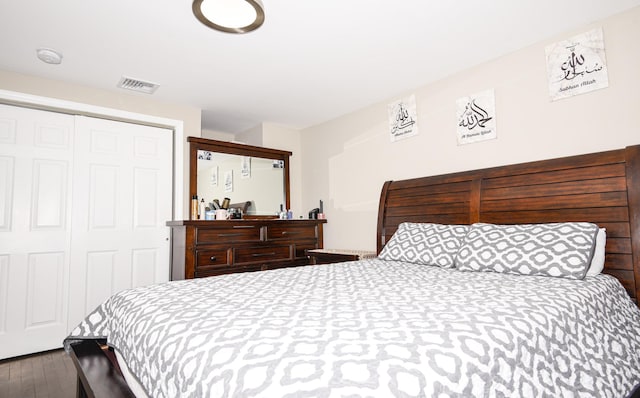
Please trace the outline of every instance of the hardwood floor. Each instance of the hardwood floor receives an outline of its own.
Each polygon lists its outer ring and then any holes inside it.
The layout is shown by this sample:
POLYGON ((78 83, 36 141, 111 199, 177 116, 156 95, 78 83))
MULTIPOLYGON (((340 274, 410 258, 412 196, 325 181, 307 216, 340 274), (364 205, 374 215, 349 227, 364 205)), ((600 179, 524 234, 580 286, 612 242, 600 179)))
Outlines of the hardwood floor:
POLYGON ((0 361, 0 397, 5 398, 71 398, 76 396, 76 371, 70 358, 62 349, 43 353, 20 357, 13 359, 0 361))

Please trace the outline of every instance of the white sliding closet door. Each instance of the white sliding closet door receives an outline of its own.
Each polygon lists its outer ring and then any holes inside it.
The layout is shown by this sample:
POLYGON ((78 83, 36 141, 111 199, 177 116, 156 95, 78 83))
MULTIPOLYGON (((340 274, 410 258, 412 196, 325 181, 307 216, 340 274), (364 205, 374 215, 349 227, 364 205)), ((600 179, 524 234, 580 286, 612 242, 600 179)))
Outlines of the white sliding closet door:
POLYGON ((67 330, 70 245, 74 116, 0 105, 0 359, 58 347, 67 330))
POLYGON ((85 117, 78 117, 76 123, 75 164, 73 179, 75 187, 73 196, 74 210, 71 246, 71 292, 74 299, 70 301, 70 312, 69 321, 72 328, 105 299, 115 292, 125 289, 169 280, 169 228, 164 224, 171 219, 172 195, 172 132, 165 129, 85 117))
POLYGON ((169 230, 164 223, 171 218, 172 196, 172 130, 85 117, 0 105, 0 359, 61 347, 62 340, 83 317, 111 294, 126 288, 169 280, 169 230))

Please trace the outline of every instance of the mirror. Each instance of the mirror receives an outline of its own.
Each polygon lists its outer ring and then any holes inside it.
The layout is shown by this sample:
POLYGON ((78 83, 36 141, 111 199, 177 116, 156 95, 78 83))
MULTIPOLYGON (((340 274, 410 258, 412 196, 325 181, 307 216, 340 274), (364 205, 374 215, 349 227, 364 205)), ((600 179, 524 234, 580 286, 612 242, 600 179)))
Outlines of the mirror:
POLYGON ((281 205, 288 210, 290 203, 289 176, 289 159, 291 152, 254 146, 194 137, 188 137, 187 140, 190 144, 190 198, 197 194, 199 202, 203 197, 207 206, 216 198, 222 205, 224 198, 229 198, 232 208, 242 208, 244 218, 274 218, 281 205))

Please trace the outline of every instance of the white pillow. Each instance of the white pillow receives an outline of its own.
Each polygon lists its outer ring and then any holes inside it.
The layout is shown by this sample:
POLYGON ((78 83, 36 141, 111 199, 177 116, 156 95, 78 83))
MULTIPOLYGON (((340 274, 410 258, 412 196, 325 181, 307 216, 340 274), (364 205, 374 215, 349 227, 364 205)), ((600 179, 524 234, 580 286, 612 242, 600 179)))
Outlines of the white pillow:
POLYGON ((600 274, 604 268, 605 258, 606 234, 606 228, 600 228, 597 235, 596 240, 596 245, 593 257, 588 270, 585 276, 594 276, 600 274))

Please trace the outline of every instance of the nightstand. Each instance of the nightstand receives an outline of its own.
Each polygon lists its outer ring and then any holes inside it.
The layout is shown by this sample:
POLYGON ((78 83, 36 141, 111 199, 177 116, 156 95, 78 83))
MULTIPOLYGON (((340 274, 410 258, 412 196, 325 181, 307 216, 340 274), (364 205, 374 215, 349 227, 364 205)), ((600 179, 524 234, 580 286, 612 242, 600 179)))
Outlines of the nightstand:
POLYGON ((348 261, 353 261, 370 258, 375 258, 377 254, 373 251, 355 250, 333 249, 311 249, 305 251, 310 260, 310 264, 327 264, 348 261))

